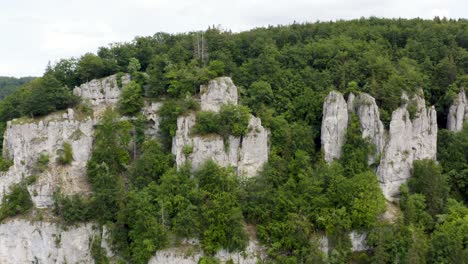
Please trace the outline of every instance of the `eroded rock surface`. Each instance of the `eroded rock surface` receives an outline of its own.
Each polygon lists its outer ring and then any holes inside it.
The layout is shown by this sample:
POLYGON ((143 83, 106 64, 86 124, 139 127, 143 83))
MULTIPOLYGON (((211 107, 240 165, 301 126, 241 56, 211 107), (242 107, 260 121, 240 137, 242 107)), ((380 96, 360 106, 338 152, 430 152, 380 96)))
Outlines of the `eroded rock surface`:
MULTIPOLYGON (((261 124, 261 120, 253 116, 250 117, 248 129, 248 133, 242 137, 229 136, 228 142, 224 142, 223 138, 217 134, 205 135, 193 135, 192 130, 197 118, 193 112, 185 116, 180 116, 177 121, 177 131, 172 143, 172 152, 176 157, 176 165, 181 166, 188 160, 196 171, 202 164, 211 159, 221 166, 225 167, 230 166, 234 167, 239 175, 254 176, 268 160, 268 132, 261 124)), ((201 89, 208 89, 202 96, 201 104, 203 110, 208 111, 219 111, 223 104, 237 104, 237 89, 229 78, 223 77, 210 82, 208 86, 201 89), (228 96, 224 99, 222 96, 228 96)))
POLYGON ((6 172, 2 172, 0 176, 0 199, 4 192, 8 192, 11 185, 19 182, 25 177, 36 175, 38 180, 28 188, 35 206, 39 208, 50 207, 53 203, 52 195, 59 186, 64 194, 86 193, 90 191, 86 178, 86 163, 90 156, 92 146, 95 121, 90 117, 79 120, 75 119, 75 114, 71 108, 65 114, 58 113, 50 115, 42 120, 14 120, 8 122, 3 143, 4 157, 13 160, 13 166, 6 172), (63 145, 66 141, 72 146, 73 154, 73 162, 68 165, 59 165, 58 158, 63 152, 63 145), (42 155, 49 156, 49 162, 46 170, 42 172, 38 171, 37 160, 42 155))
POLYGON ((406 104, 402 106, 393 112, 389 132, 389 140, 384 149, 382 158, 377 173, 384 196, 391 201, 398 197, 399 192, 399 188, 411 175, 412 164, 414 160, 429 159, 436 159, 437 135, 437 121, 436 112, 434 107, 426 108, 424 99, 417 95, 413 99, 416 106, 415 118, 411 120, 406 104))
MULTIPOLYGON (((117 102, 120 96, 121 89, 117 80, 119 76, 118 73, 104 78, 96 79, 91 81, 83 84, 73 89, 73 93, 78 96, 79 96, 85 100, 90 100, 91 104, 95 106, 103 104, 113 104, 117 102)), ((121 86, 124 86, 130 82, 130 75, 126 74, 121 77, 121 86)))
POLYGON ((82 224, 65 230, 53 223, 41 222, 30 222, 18 219, 6 222, 0 225, 0 263, 4 264, 35 263, 84 263, 95 263, 90 252, 90 247, 94 232, 92 228, 92 224, 82 224))
MULTIPOLYGON (((367 138, 375 145, 376 153, 369 157, 369 164, 375 163, 376 157, 381 157, 377 172, 384 196, 392 202, 398 195, 400 185, 405 182, 411 175, 411 171, 414 160, 429 159, 436 159, 437 133, 437 121, 435 107, 426 108, 424 99, 416 94, 410 102, 415 108, 414 119, 411 120, 406 103, 393 112, 389 130, 387 133, 380 119, 379 110, 374 98, 364 92, 356 96, 349 94, 347 104, 340 93, 333 91, 327 97, 324 104, 321 139, 325 159, 328 163, 340 157, 345 138, 346 128, 348 124, 348 113, 356 113, 359 119, 362 137, 367 138)), ((408 95, 404 94, 402 99, 409 101, 408 95)), ((463 98, 460 94, 459 102, 463 102, 463 98)))
POLYGON ((363 138, 368 138, 375 147, 375 152, 369 156, 369 164, 375 163, 375 157, 382 153, 385 144, 384 139, 384 126, 380 119, 380 115, 379 110, 374 98, 369 95, 365 93, 361 93, 354 101, 354 105, 356 105, 356 113, 359 118, 360 124, 361 133, 363 138))
MULTIPOLYGON (((204 254, 200 249, 198 241, 194 240, 185 241, 185 245, 181 247, 165 249, 157 252, 147 264, 156 264, 160 263, 171 264, 196 264, 204 254)), ((262 263, 266 258, 265 248, 261 247, 256 239, 250 239, 247 247, 244 252, 228 252, 224 250, 218 252, 214 257, 220 260, 221 263, 225 263, 230 260, 234 261, 234 263, 245 264, 251 264, 262 263)))
POLYGON ((229 104, 233 104, 237 105, 238 99, 237 88, 229 77, 220 77, 210 81, 208 85, 202 85, 200 89, 201 99, 201 111, 211 111, 218 112, 222 105, 229 104))
POLYGON ((143 114, 146 118, 149 123, 147 127, 146 134, 151 137, 159 137, 160 135, 160 131, 159 127, 160 123, 160 120, 158 112, 161 107, 162 107, 163 103, 161 102, 152 102, 144 107, 143 110, 143 114))
POLYGON ((449 113, 447 117, 447 128, 451 131, 457 132, 462 130, 463 128, 463 124, 465 119, 468 118, 468 105, 466 101, 466 97, 464 89, 462 89, 454 100, 453 104, 451 105, 449 109, 449 113))
POLYGON ((348 123, 348 107, 346 102, 344 99, 342 94, 332 90, 327 96, 323 106, 323 115, 321 131, 321 142, 325 160, 330 163, 335 159, 339 159, 341 155, 341 150, 344 143, 345 136, 348 123))

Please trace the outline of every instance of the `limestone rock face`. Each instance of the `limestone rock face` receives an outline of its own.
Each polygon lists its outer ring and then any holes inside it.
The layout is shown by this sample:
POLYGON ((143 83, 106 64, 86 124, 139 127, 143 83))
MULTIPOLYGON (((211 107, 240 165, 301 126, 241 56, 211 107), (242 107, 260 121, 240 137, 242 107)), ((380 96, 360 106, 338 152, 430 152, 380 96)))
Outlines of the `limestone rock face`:
POLYGON ((348 123, 348 107, 346 102, 344 99, 342 94, 332 90, 326 98, 323 107, 323 115, 321 131, 321 142, 325 160, 330 163, 335 159, 341 158, 341 150, 344 143, 345 136, 348 123))
POLYGON ((218 112, 222 105, 229 104, 233 104, 237 105, 238 99, 237 88, 229 77, 220 77, 210 81, 208 85, 202 85, 200 90, 201 98, 201 111, 211 111, 218 112))
POLYGON ((462 89, 454 100, 452 105, 451 105, 449 109, 449 113, 447 119, 447 128, 451 131, 457 132, 462 130, 463 128, 464 119, 468 118, 468 105, 466 101, 466 97, 464 89, 462 89))
POLYGON ((377 173, 384 196, 390 201, 395 199, 398 195, 400 185, 405 182, 411 175, 412 164, 414 160, 429 159, 436 159, 437 133, 437 120, 435 108, 426 109, 425 103, 424 99, 417 95, 412 99, 415 101, 417 110, 414 120, 411 120, 405 105, 399 108, 392 113, 392 117, 390 125, 389 140, 384 149, 382 158, 377 173))
POLYGON ((238 175, 253 176, 257 173, 268 160, 268 131, 262 127, 260 119, 252 116, 249 121, 249 132, 242 138, 239 137, 229 136, 227 145, 221 136, 215 134, 199 136, 191 134, 192 129, 195 124, 196 120, 195 114, 192 113, 186 116, 182 116, 178 118, 176 135, 173 139, 172 152, 176 157, 176 163, 178 167, 182 165, 187 161, 190 161, 193 169, 197 169, 207 161, 211 159, 221 166, 225 167, 230 166, 234 167, 237 171, 238 175), (191 152, 186 150, 191 148, 191 152))
MULTIPOLYGON (((234 167, 238 174, 250 177, 256 175, 257 173, 268 160, 268 132, 261 124, 261 120, 253 116, 249 118, 248 133, 242 137, 229 136, 228 142, 224 142, 223 138, 217 134, 205 135, 192 135, 192 129, 196 121, 196 117, 193 112, 185 116, 180 116, 177 121, 177 131, 172 143, 172 152, 176 157, 176 163, 178 167, 185 163, 186 161, 190 161, 193 169, 198 169, 202 164, 211 159, 221 166, 225 167, 230 166, 234 167)), ((237 104, 237 89, 228 77, 223 77, 211 81, 208 86, 202 87, 201 105, 203 111, 220 111, 222 104, 237 104)))
POLYGON ((0 263, 5 264, 32 263, 94 263, 90 250, 91 240, 94 234, 91 224, 80 225, 64 230, 54 223, 36 222, 31 223, 24 220, 13 220, 0 225, 0 263))
MULTIPOLYGON (((360 127, 362 134, 362 138, 367 138, 375 145, 376 155, 382 153, 385 144, 384 139, 384 126, 380 119, 380 115, 379 110, 374 98, 367 94, 362 92, 356 99, 354 104, 356 105, 356 114, 358 115, 360 123, 360 127)), ((374 163, 375 156, 371 155, 369 158, 369 164, 374 163)), ((349 99, 348 102, 349 105, 349 99)))
MULTIPOLYGON (((91 81, 74 88, 73 93, 78 96, 84 99, 89 99, 92 105, 96 106, 102 104, 113 104, 117 102, 120 96, 121 89, 118 85, 117 79, 118 75, 116 74, 100 79, 95 79, 91 81)), ((126 74, 121 78, 122 87, 130 82, 130 75, 126 74)))
POLYGON ((152 102, 152 103, 148 105, 143 108, 143 115, 147 117, 146 118, 149 123, 146 132, 147 135, 153 137, 159 137, 160 135, 160 130, 159 128, 160 120, 158 112, 160 108, 164 105, 160 102, 152 102))
POLYGON ((13 160, 14 164, 7 172, 2 172, 0 176, 0 199, 4 191, 8 193, 10 185, 20 182, 22 178, 32 175, 38 175, 37 181, 28 187, 35 206, 39 208, 50 207, 53 203, 52 196, 57 187, 61 187, 63 194, 86 193, 90 191, 86 177, 86 163, 90 156, 92 146, 95 121, 91 118, 80 120, 75 119, 73 110, 69 109, 67 113, 61 114, 57 113, 48 116, 40 121, 29 120, 23 123, 19 120, 8 121, 3 146, 5 157, 13 160), (63 150, 63 142, 69 143, 72 147, 73 153, 73 162, 68 165, 61 165, 56 161, 63 150), (48 168, 43 172, 37 172, 37 160, 41 154, 48 155, 49 159, 48 168))
POLYGON ((349 237, 352 244, 352 249, 351 247, 352 252, 361 251, 365 251, 369 249, 368 245, 366 244, 367 234, 365 233, 361 233, 356 231, 352 231, 349 233, 349 237))
MULTIPOLYGON (((196 264, 203 255, 198 246, 198 241, 194 240, 189 241, 184 241, 186 245, 182 247, 165 249, 157 252, 150 260, 147 264, 156 264, 160 263, 171 264, 196 264), (195 249, 197 250, 190 250, 195 249)), ((224 250, 220 251, 214 256, 222 262, 220 263, 225 263, 230 260, 232 260, 236 263, 243 264, 251 264, 262 263, 266 259, 265 248, 261 247, 256 239, 251 239, 244 253, 236 252, 228 252, 224 250)))
MULTIPOLYGON (((364 92, 356 96, 350 93, 347 104, 340 93, 332 91, 327 97, 324 104, 321 138, 325 159, 328 163, 340 157, 348 122, 348 113, 356 113, 359 119, 362 137, 367 138, 375 145, 376 151, 381 157, 377 173, 384 196, 391 201, 397 197, 400 185, 405 182, 411 175, 412 164, 414 160, 429 159, 436 159, 437 131, 437 121, 435 107, 427 109, 423 98, 417 95, 411 100, 416 106, 415 118, 411 120, 406 104, 393 111, 388 137, 380 118, 379 110, 374 98, 364 92)), ((369 156, 369 164, 374 163, 377 155, 369 156)), ((404 93, 401 97, 408 102, 408 96, 404 93)), ((457 102, 463 103, 463 93, 457 102)), ((461 113, 465 114, 460 110, 456 110, 461 113)))

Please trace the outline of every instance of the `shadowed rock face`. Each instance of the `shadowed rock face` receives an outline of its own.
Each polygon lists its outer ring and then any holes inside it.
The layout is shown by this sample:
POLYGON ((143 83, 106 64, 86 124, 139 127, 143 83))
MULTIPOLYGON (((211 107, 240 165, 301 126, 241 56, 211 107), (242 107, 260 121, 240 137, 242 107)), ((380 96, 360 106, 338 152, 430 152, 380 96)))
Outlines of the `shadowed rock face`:
MULTIPOLYGON (((268 132, 261 124, 261 120, 253 116, 250 116, 248 132, 244 137, 239 137, 229 136, 228 142, 224 142, 223 138, 218 135, 192 135, 191 131, 196 121, 195 113, 192 113, 178 118, 176 135, 173 139, 172 152, 176 157, 176 163, 178 167, 190 160, 193 169, 198 169, 202 164, 211 159, 221 166, 233 166, 237 171, 238 175, 255 176, 257 173, 268 160, 268 132), (191 148, 191 153, 184 153, 184 149, 191 148)), ((202 87, 201 105, 203 111, 220 111, 222 104, 237 104, 237 89, 229 77, 222 77, 210 82, 208 86, 202 87)))
POLYGON ((342 95, 343 94, 333 91, 326 97, 323 107, 323 115, 321 131, 321 142, 325 160, 330 163, 335 159, 339 159, 341 155, 341 150, 344 142, 348 120, 348 113, 347 104, 342 95))
POLYGON ((384 196, 389 200, 394 200, 398 195, 399 188, 411 175, 412 164, 414 160, 427 159, 436 159, 437 133, 437 121, 434 107, 426 109, 424 99, 417 95, 412 100, 416 105, 415 118, 411 120, 406 104, 400 107, 393 112, 387 139, 385 136, 386 132, 380 118, 379 111, 374 98, 367 94, 363 93, 356 96, 351 93, 346 104, 342 95, 336 92, 331 92, 327 97, 324 104, 322 130, 321 140, 325 158, 328 163, 340 157, 348 122, 347 112, 356 113, 359 119, 362 137, 367 138, 375 145, 376 155, 369 156, 369 164, 375 163, 375 158, 381 156, 377 173, 384 196))
POLYGON ((461 89, 461 90, 453 102, 449 109, 449 113, 447 117, 447 129, 451 131, 457 132, 462 130, 463 128, 463 124, 465 119, 468 118, 468 105, 466 101, 466 97, 464 89, 461 89))

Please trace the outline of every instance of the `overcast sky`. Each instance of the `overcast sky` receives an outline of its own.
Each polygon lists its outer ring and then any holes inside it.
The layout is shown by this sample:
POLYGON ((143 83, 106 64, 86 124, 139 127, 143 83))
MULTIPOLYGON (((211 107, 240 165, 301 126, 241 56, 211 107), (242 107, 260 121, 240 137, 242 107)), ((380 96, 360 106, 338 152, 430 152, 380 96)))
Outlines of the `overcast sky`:
POLYGON ((130 41, 136 36, 148 36, 160 31, 172 33, 206 29, 210 25, 219 25, 224 29, 230 29, 236 32, 250 29, 255 27, 302 22, 324 21, 374 16, 393 18, 412 18, 416 17, 431 18, 435 16, 455 18, 467 18, 468 10, 468 0, 298 0, 118 0, 0 0, 0 76, 38 76, 43 73, 48 61, 54 62, 61 58, 77 57, 87 52, 96 52, 98 47, 114 42, 130 41))

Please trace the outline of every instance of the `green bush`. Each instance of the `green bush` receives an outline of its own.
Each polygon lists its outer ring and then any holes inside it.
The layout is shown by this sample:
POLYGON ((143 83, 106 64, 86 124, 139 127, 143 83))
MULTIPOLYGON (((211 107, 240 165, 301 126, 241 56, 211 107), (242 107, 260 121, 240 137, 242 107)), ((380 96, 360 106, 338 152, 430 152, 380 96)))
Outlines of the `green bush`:
POLYGON ((99 236, 94 236, 93 240, 92 238, 91 250, 91 254, 94 260, 94 263, 97 264, 108 264, 109 262, 109 260, 106 253, 106 250, 101 247, 101 237, 99 236))
POLYGON ((0 221, 6 218, 24 213, 34 206, 27 188, 27 185, 24 183, 14 184, 10 189, 10 193, 4 195, 2 199, 2 203, 0 209, 0 221))
POLYGON ((129 82, 122 90, 121 96, 119 102, 119 110, 121 114, 128 115, 132 115, 140 111, 144 104, 144 100, 142 96, 142 89, 140 85, 134 81, 129 82))
POLYGON ((8 170, 13 164, 13 160, 11 160, 5 159, 0 157, 0 171, 8 171, 8 170))
POLYGON ((42 153, 38 158, 36 164, 36 168, 38 172, 43 172, 47 169, 49 162, 49 155, 47 154, 42 153))
POLYGON ((82 197, 78 195, 66 196, 63 195, 59 192, 55 192, 53 197, 54 199, 54 214, 62 218, 66 224, 74 224, 78 222, 84 222, 89 220, 93 217, 93 213, 91 209, 91 201, 87 198, 82 197))
POLYGON ((215 112, 205 111, 201 111, 196 113, 196 122, 194 128, 193 126, 193 131, 194 133, 203 135, 208 134, 215 133, 213 134, 220 133, 220 118, 219 114, 215 112))
POLYGON ((248 131, 248 125, 250 117, 250 111, 248 107, 239 105, 239 106, 228 104, 230 105, 222 105, 220 113, 221 132, 224 136, 226 133, 235 136, 241 136, 245 135, 248 131))
POLYGON ((195 133, 203 135, 213 133, 219 134, 225 138, 230 135, 237 136, 241 136, 245 135, 248 131, 248 125, 250 117, 250 111, 248 107, 242 106, 238 106, 229 104, 222 107, 219 113, 207 111, 198 112, 197 115, 196 123, 193 129, 195 133))
POLYGON ((63 153, 60 154, 58 158, 59 163, 66 165, 71 164, 71 163, 73 160, 73 150, 71 144, 67 142, 64 142, 63 145, 63 153))

